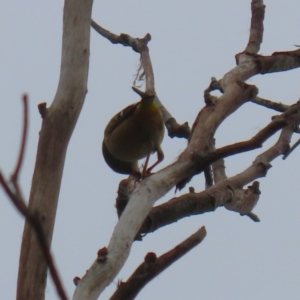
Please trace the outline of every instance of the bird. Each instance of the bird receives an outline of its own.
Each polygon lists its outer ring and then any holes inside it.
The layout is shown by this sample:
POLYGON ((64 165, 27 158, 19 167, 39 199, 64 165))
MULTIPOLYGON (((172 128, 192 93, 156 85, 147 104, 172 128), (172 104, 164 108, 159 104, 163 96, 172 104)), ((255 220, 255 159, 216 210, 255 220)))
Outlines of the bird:
POLYGON ((164 121, 158 107, 154 102, 155 96, 145 94, 139 102, 130 105, 115 115, 108 123, 104 132, 104 138, 102 144, 102 152, 106 163, 112 170, 118 173, 132 175, 139 178, 149 176, 153 168, 159 164, 164 158, 164 154, 161 145, 164 135, 164 121), (157 152, 157 161, 147 169, 150 155, 157 152), (138 161, 146 157, 142 172, 139 170, 138 161))

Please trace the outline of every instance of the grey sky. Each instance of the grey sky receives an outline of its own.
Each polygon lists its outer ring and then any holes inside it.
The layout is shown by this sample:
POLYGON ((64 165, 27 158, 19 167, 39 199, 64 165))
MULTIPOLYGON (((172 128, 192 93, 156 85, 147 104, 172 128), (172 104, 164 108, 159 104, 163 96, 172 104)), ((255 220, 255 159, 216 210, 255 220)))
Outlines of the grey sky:
MULTIPOLYGON (((152 251, 159 255, 169 250, 202 226, 206 226, 208 234, 204 242, 152 281, 140 294, 138 300, 163 299, 265 300, 298 299, 300 294, 299 189, 298 181, 300 161, 298 148, 286 161, 276 159, 267 177, 260 180, 262 195, 254 211, 262 219, 260 224, 221 208, 213 213, 184 219, 145 237, 144 242, 135 242, 129 260, 117 278, 125 280, 142 261, 147 252, 152 251)), ((53 242, 53 252, 65 286, 70 297, 74 290, 73 277, 82 277, 95 258, 98 250, 107 244, 117 220, 114 206, 118 182, 124 177, 114 173, 105 165, 101 152, 101 143, 105 125, 116 112, 140 99, 130 90, 140 57, 130 49, 111 44, 92 30, 90 69, 86 101, 69 146, 62 185, 53 242)), ((219 78, 235 66, 235 54, 243 51, 248 40, 251 13, 250 0, 214 1, 144 1, 104 0, 94 2, 93 18, 105 28, 117 34, 123 32, 140 38, 149 32, 153 37, 149 45, 156 83, 156 90, 160 98, 180 124, 186 121, 192 124, 198 112, 203 106, 203 90, 208 86, 211 76, 219 78)), ((55 94, 59 76, 61 44, 63 1, 5 1, 0 12, 1 43, 0 58, 1 89, 0 128, 0 168, 8 176, 14 167, 19 146, 22 120, 21 94, 27 91, 30 101, 30 130, 25 162, 21 176, 21 183, 24 193, 28 199, 41 119, 36 106, 41 102, 50 104, 55 94)), ((3 299, 14 299, 15 295, 20 243, 23 229, 23 220, 0 190, 0 270, 0 290, 3 299)), ((265 1, 266 9, 264 41, 260 53, 267 55, 276 51, 295 50, 294 44, 300 44, 299 25, 300 2, 291 0, 283 1, 265 1)), ((222 125, 216 136, 217 147, 249 138, 269 122, 274 112, 248 103, 222 125)), ((260 96, 288 104, 296 102, 300 96, 299 81, 300 69, 289 72, 255 77, 248 82, 258 86, 260 96)), ((262 149, 225 160, 227 176, 238 173, 251 164, 254 158, 277 139, 277 134, 262 149)), ((165 159, 158 169, 174 161, 187 144, 185 140, 171 139, 166 136, 162 146, 165 153, 165 159)), ((205 185, 201 174, 190 183, 200 192, 205 185)), ((50 281, 46 293, 46 300, 58 299, 50 281)), ((108 299, 116 287, 112 283, 99 299, 108 299)), ((173 191, 157 203, 165 201, 174 196, 173 191)))

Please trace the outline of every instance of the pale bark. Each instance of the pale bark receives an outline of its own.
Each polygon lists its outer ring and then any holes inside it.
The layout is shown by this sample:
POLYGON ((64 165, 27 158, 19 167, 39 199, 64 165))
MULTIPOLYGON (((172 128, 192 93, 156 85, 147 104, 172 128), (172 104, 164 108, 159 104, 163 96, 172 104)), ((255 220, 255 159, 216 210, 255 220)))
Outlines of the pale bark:
MULTIPOLYGON (((73 300, 96 300, 101 293, 112 281, 118 273, 128 258, 133 241, 143 222, 151 210, 155 202, 168 192, 179 182, 187 180, 195 174, 199 167, 193 161, 194 154, 203 155, 207 152, 207 147, 211 142, 218 127, 227 117, 247 101, 256 96, 257 92, 256 88, 242 83, 257 73, 258 69, 256 61, 253 56, 243 53, 237 56, 238 65, 224 76, 222 80, 222 87, 225 93, 212 105, 208 105, 202 109, 196 120, 196 125, 193 129, 192 136, 186 150, 181 154, 176 162, 141 182, 134 191, 118 223, 115 228, 107 249, 107 258, 104 262, 100 262, 96 259, 84 277, 80 280, 73 296, 73 300)), ((253 1, 256 5, 262 9, 262 1, 253 1)), ((262 41, 258 37, 258 44, 262 41)), ((259 19, 262 23, 263 17, 259 19)), ((259 47, 256 46, 257 52, 259 47)))
MULTIPOLYGON (((87 83, 89 63, 90 25, 93 0, 66 0, 64 8, 62 50, 60 77, 58 88, 52 105, 47 109, 44 105, 40 105, 40 111, 43 119, 38 146, 36 161, 32 182, 29 203, 29 209, 39 213, 46 238, 50 247, 52 238, 56 212, 67 147, 83 104, 87 90, 87 83)), ((39 247, 35 234, 27 221, 24 228, 20 258, 17 294, 17 300, 44 300, 47 274, 47 266, 39 247)))
MULTIPOLYGON (((223 121, 245 103, 254 99, 258 92, 257 88, 244 82, 257 74, 283 71, 300 67, 299 50, 288 52, 278 52, 268 57, 258 55, 263 36, 263 23, 265 6, 261 0, 252 0, 252 18, 248 44, 243 52, 236 55, 237 66, 224 75, 219 84, 223 94, 220 98, 213 97, 206 90, 205 99, 206 106, 198 114, 186 149, 173 164, 140 182, 134 190, 127 205, 116 226, 108 246, 101 249, 100 254, 83 278, 79 280, 73 297, 74 300, 95 300, 114 279, 128 258, 132 244, 155 202, 176 186, 181 188, 196 174, 200 173, 216 160, 209 161, 209 155, 214 154, 211 148, 212 142, 216 131, 223 121)), ((61 179, 67 146, 82 106, 86 91, 89 49, 89 31, 92 0, 76 1, 65 0, 64 27, 61 73, 58 91, 51 106, 48 110, 43 106, 39 106, 43 121, 30 197, 30 209, 40 212, 46 235, 50 246, 52 236, 61 179)), ((219 173, 214 172, 216 184, 202 193, 213 201, 213 209, 222 205, 231 210, 246 214, 251 212, 259 197, 258 182, 246 190, 242 188, 259 177, 265 176, 271 161, 286 151, 295 126, 299 123, 299 108, 296 108, 295 116, 289 117, 277 143, 259 156, 249 168, 231 178, 227 178, 223 166, 219 173)), ((44 294, 46 279, 46 267, 34 235, 28 224, 25 225, 22 245, 18 285, 18 300, 44 299, 44 294)), ((148 50, 144 46, 141 57, 149 63, 142 66, 153 75, 146 77, 146 91, 154 92, 154 76, 148 50)), ((173 119, 166 109, 163 114, 165 120, 173 119)), ((115 35, 112 40, 119 43, 115 35)), ((157 97, 156 102, 163 108, 157 97)))

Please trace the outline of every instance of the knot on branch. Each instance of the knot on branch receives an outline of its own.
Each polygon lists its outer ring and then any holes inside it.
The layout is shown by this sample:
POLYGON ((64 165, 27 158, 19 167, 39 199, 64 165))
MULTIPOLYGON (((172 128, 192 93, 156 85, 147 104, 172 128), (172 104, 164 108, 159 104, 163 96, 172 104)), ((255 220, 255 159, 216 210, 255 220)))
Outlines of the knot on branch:
POLYGON ((243 92, 241 96, 245 99, 250 100, 254 98, 258 95, 259 91, 257 87, 254 85, 250 85, 246 83, 241 81, 237 81, 237 83, 243 90, 243 92))
POLYGON ((270 162, 268 160, 264 159, 263 159, 260 157, 259 157, 253 162, 253 166, 254 165, 259 169, 259 173, 261 177, 265 177, 268 171, 272 166, 270 162))
POLYGON ((215 106, 218 99, 217 97, 211 95, 209 92, 205 91, 204 94, 204 101, 207 107, 208 106, 215 106))
POLYGON ((215 90, 217 90, 221 92, 223 95, 224 91, 222 87, 222 83, 221 85, 222 80, 218 80, 214 77, 212 77, 211 80, 209 87, 203 92, 208 93, 209 93, 215 90))
POLYGON ((97 262, 102 263, 104 263, 107 259, 108 251, 107 247, 102 247, 104 248, 99 249, 97 253, 97 262))
POLYGON ((195 188, 191 186, 190 188, 189 186, 189 193, 190 193, 194 194, 195 192, 195 188))
POLYGON ((210 94, 211 92, 215 90, 219 90, 222 93, 224 93, 223 89, 221 85, 221 80, 217 81, 217 80, 214 76, 213 78, 212 76, 210 85, 204 91, 204 101, 207 107, 208 106, 215 106, 217 102, 218 98, 210 94))
POLYGON ((154 264, 156 262, 157 258, 156 254, 154 252, 151 252, 147 253, 147 254, 144 259, 144 262, 147 264, 154 264))
POLYGON ((79 281, 82 279, 80 277, 76 276, 75 278, 74 276, 73 282, 76 287, 79 283, 79 281))
POLYGON ((259 183, 258 181, 254 181, 252 185, 247 188, 246 190, 242 189, 237 189, 233 191, 233 194, 231 200, 224 203, 224 205, 226 209, 240 213, 242 215, 246 215, 250 213, 256 205, 259 199, 259 196, 261 193, 259 189, 259 183))
POLYGON ((186 185, 193 177, 195 175, 199 174, 204 171, 205 168, 209 166, 210 162, 210 161, 205 154, 201 155, 193 152, 188 159, 192 160, 191 161, 191 166, 187 173, 185 177, 176 184, 175 194, 177 190, 182 190, 186 185))
POLYGON ((119 43, 123 44, 125 46, 131 46, 134 51, 139 53, 143 50, 147 49, 147 45, 148 43, 151 39, 151 35, 148 33, 146 34, 144 38, 133 38, 129 35, 127 34, 121 33, 119 37, 120 39, 119 43))
POLYGON ((46 102, 42 102, 44 103, 40 103, 38 106, 38 109, 40 114, 43 120, 46 116, 48 111, 47 108, 47 104, 46 102))
POLYGON ((179 125, 175 119, 176 118, 169 118, 165 124, 167 128, 169 137, 173 138, 176 137, 180 138, 184 138, 188 139, 190 135, 190 128, 188 124, 188 122, 186 122, 183 124, 179 125))
POLYGON ((118 217, 119 219, 124 210, 130 198, 138 183, 137 179, 133 176, 129 176, 129 177, 123 180, 119 183, 118 191, 117 193, 118 195, 116 199, 116 204, 115 206, 117 210, 118 217))

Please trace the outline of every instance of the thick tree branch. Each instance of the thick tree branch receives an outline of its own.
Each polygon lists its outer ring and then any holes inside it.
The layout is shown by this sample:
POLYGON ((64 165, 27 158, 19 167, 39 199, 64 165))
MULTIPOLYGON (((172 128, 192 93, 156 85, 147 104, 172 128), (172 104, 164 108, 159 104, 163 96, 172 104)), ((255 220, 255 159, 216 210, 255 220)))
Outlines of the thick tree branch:
MULTIPOLYGON (((239 78, 245 76, 239 73, 249 73, 248 66, 252 68, 253 66, 251 62, 246 62, 250 65, 245 67, 238 66, 230 72, 225 75, 223 79, 224 93, 219 99, 215 98, 215 97, 206 102, 206 106, 199 113, 192 127, 192 131, 187 149, 180 155, 178 161, 190 161, 189 168, 186 170, 184 178, 177 183, 177 188, 182 189, 186 183, 190 181, 192 177, 202 171, 204 167, 206 167, 215 160, 215 158, 209 161, 203 160, 202 158, 206 157, 209 147, 212 143, 215 132, 222 122, 232 113, 248 100, 256 96, 257 91, 256 87, 245 84, 239 81, 239 78), (233 86, 226 91, 228 86, 233 86), (197 157, 202 159, 194 159, 197 157)), ((254 71, 255 67, 251 70, 254 71)))
MULTIPOLYGON (((244 186, 257 179, 266 176, 266 172, 271 166, 270 162, 284 153, 289 146, 290 139, 293 132, 294 123, 292 123, 284 128, 277 142, 273 146, 263 153, 256 157, 256 158, 252 165, 239 174, 227 179, 220 180, 220 181, 210 188, 200 193, 189 193, 172 199, 165 203, 153 208, 151 212, 147 217, 140 231, 143 234, 155 231, 159 228, 178 221, 182 218, 214 211, 219 207, 224 205, 229 204, 229 209, 234 210, 232 205, 236 200, 234 194, 235 190, 239 190, 244 186)), ((245 214, 255 221, 259 221, 258 217, 254 214, 249 212, 245 214)), ((258 190, 253 191, 259 196, 258 190)), ((299 114, 297 123, 300 121, 299 114)), ((249 195, 247 191, 244 196, 249 195)), ((236 196, 241 196, 240 194, 236 196)))
POLYGON ((256 58, 259 66, 258 73, 263 74, 278 72, 286 71, 294 69, 300 67, 300 49, 298 49, 293 51, 275 52, 270 56, 259 56, 256 58))
MULTIPOLYGON (((214 163, 220 166, 213 166, 221 173, 214 173, 216 179, 216 184, 207 190, 200 193, 191 193, 172 199, 166 203, 159 206, 154 207, 146 219, 139 233, 145 233, 154 231, 161 227, 177 221, 181 218, 196 214, 201 214, 206 212, 213 211, 219 206, 225 205, 227 208, 248 215, 254 222, 260 219, 247 208, 247 212, 245 209, 249 203, 253 199, 249 192, 259 196, 259 191, 256 185, 245 191, 241 191, 242 187, 260 177, 265 176, 266 172, 270 166, 270 162, 277 157, 285 153, 289 148, 290 139, 293 132, 294 127, 300 122, 299 103, 291 107, 277 119, 279 128, 272 122, 262 130, 253 138, 245 143, 252 143, 252 141, 257 140, 254 144, 258 145, 264 140, 268 139, 270 135, 276 132, 283 125, 290 124, 283 129, 278 141, 275 145, 265 152, 257 157, 252 166, 240 174, 228 179, 225 174, 222 160, 218 160, 214 163), (241 201, 237 208, 236 200, 241 201), (247 200, 246 207, 243 203, 247 200), (279 120, 285 120, 284 124, 279 120), (214 193, 217 197, 211 197, 214 193), (215 189, 219 192, 215 194, 215 189), (236 189, 238 193, 234 195, 236 189), (245 199, 246 195, 249 200, 245 199), (241 181, 245 177, 244 182, 241 181)), ((236 147, 234 145, 221 148, 219 152, 224 155, 227 151, 223 150, 236 147)), ((250 203, 253 207, 256 203, 255 201, 250 203)), ((238 147, 240 151, 244 147, 238 147)), ((231 153, 235 153, 235 149, 231 153)))
MULTIPOLYGON (((40 219, 47 244, 50 248, 52 237, 58 199, 66 152, 69 141, 83 104, 87 89, 87 83, 89 59, 90 24, 91 16, 92 0, 66 0, 64 8, 62 51, 60 78, 56 95, 48 110, 44 105, 42 126, 39 139, 35 168, 33 176, 29 202, 29 209, 38 213, 42 218, 40 219)), ((47 265, 41 252, 39 243, 29 222, 26 222, 24 230, 20 257, 17 294, 17 300, 43 300, 46 285, 47 265)))
MULTIPOLYGON (((244 52, 237 56, 238 65, 222 77, 222 89, 224 93, 219 99, 213 97, 212 101, 207 101, 205 106, 198 115, 193 127, 192 134, 187 148, 178 158, 176 162, 140 182, 134 191, 120 219, 115 228, 107 249, 107 259, 100 264, 96 259, 89 270, 80 281, 74 295, 74 300, 84 299, 89 300, 97 298, 109 283, 110 284, 124 264, 129 254, 131 246, 146 217, 151 210, 155 201, 164 195, 177 184, 185 182, 199 170, 199 165, 195 164, 195 153, 199 157, 204 157, 217 129, 227 117, 238 109, 243 104, 256 96, 258 91, 254 86, 250 86, 244 83, 248 79, 258 73, 260 66, 256 56, 244 52)), ((260 177, 265 175, 270 166, 269 162, 280 154, 285 152, 289 142, 285 139, 294 132, 291 125, 283 128, 279 144, 256 159, 252 166, 240 174, 220 182, 206 191, 207 195, 214 200, 214 207, 217 207, 229 201, 233 201, 235 196, 233 192, 260 177)))
POLYGON ((134 272, 126 282, 121 282, 116 291, 110 299, 111 300, 130 300, 134 299, 142 289, 147 284, 154 278, 197 245, 202 242, 206 235, 206 231, 205 227, 201 227, 198 231, 185 240, 174 248, 161 256, 157 258, 155 253, 149 253, 145 256, 145 260, 134 272))
MULTIPOLYGON (((275 118, 264 128, 253 137, 247 141, 242 142, 220 148, 207 153, 201 157, 197 157, 199 172, 203 171, 208 165, 212 164, 213 166, 214 177, 215 183, 219 183, 227 178, 225 174, 223 158, 240 153, 262 147, 263 143, 267 140, 279 130, 290 123, 299 116, 300 104, 298 103, 289 108, 288 110, 281 115, 275 118)), ((151 216, 147 218, 140 233, 145 233, 145 228, 149 228, 150 224, 158 222, 164 224, 163 226, 169 224, 169 218, 173 223, 183 216, 188 216, 194 213, 198 214, 216 210, 215 199, 210 198, 208 194, 203 194, 199 195, 194 193, 181 196, 182 197, 171 199, 167 204, 163 204, 154 208, 151 213, 155 213, 155 221, 152 220, 151 216), (172 205, 175 200, 176 199, 177 206, 172 205)), ((117 201, 118 215, 120 216, 127 204, 134 190, 134 179, 126 179, 120 183, 117 201), (122 185, 126 183, 126 187, 122 185)), ((248 197, 248 203, 250 203, 250 193, 239 188, 239 191, 236 191, 236 199, 242 199, 240 201, 244 206, 244 195, 248 197), (242 195, 241 193, 246 193, 242 195)), ((247 212, 245 212, 245 208, 237 209, 234 203, 234 210, 247 215, 253 220, 258 221, 258 217, 249 213, 252 211, 247 208, 247 212)), ((290 148, 287 142, 284 152, 290 148)), ((255 195, 259 195, 259 193, 255 193, 255 195)), ((227 208, 231 207, 229 204, 227 208)))
MULTIPOLYGON (((299 112, 300 108, 300 104, 296 104, 288 109, 285 113, 275 118, 264 128, 258 132, 255 136, 250 139, 246 141, 237 143, 230 145, 211 151, 207 153, 202 156, 194 155, 195 163, 193 164, 198 165, 197 174, 207 169, 209 165, 217 162, 220 164, 224 164, 223 158, 259 148, 262 147, 263 143, 267 140, 279 130, 288 124, 289 117, 299 112)), ((122 181, 119 186, 118 197, 116 203, 119 218, 126 206, 128 201, 134 190, 136 186, 136 180, 130 177, 122 181)), ((226 178, 224 168, 219 170, 222 172, 219 176, 223 177, 218 178, 216 173, 214 173, 215 183, 226 178)), ((213 165, 213 169, 217 170, 216 169, 216 165, 213 165)))

